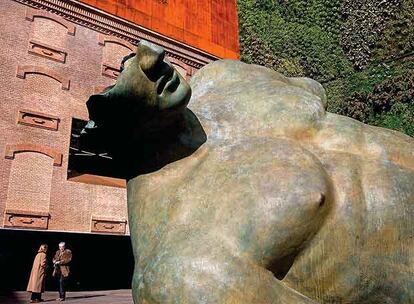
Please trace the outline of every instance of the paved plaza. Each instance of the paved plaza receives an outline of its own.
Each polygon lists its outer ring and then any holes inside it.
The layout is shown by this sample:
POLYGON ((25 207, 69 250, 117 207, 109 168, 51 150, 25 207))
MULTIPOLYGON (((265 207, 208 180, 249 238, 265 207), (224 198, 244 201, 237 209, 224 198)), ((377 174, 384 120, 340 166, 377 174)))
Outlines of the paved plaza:
MULTIPOLYGON (((81 292, 67 292, 66 302, 73 304, 116 304, 131 304, 133 303, 131 294, 131 290, 114 290, 112 291, 89 291, 81 292)), ((0 295, 0 304, 15 304, 30 303, 30 295, 28 292, 20 291, 19 292, 15 292, 7 296, 0 295)), ((48 291, 42 294, 42 298, 44 299, 44 303, 60 303, 62 302, 55 301, 59 294, 55 291, 52 292, 48 291)))

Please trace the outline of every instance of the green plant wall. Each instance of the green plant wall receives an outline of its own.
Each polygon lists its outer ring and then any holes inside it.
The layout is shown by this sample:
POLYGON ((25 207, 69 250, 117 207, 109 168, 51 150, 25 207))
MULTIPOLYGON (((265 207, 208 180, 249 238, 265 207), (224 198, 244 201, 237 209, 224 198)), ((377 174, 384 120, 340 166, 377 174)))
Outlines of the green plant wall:
POLYGON ((241 60, 269 67, 288 76, 306 76, 316 79, 324 85, 328 96, 328 111, 348 116, 372 125, 395 129, 414 137, 414 0, 238 0, 240 32, 241 60))

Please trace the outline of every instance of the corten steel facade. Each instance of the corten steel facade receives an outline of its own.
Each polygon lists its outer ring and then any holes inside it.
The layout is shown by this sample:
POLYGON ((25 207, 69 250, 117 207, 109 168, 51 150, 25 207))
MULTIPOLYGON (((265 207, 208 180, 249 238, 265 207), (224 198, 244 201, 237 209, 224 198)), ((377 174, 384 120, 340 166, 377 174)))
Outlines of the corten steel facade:
POLYGON ((83 2, 130 21, 138 24, 188 45, 195 47, 222 58, 231 58, 235 59, 239 58, 239 46, 237 13, 236 0, 120 0, 116 1, 112 0, 81 0, 83 2))
POLYGON ((75 144, 79 124, 89 119, 85 103, 89 96, 114 82, 118 73, 121 59, 132 52, 140 39, 145 39, 163 46, 169 59, 185 77, 190 78, 192 74, 204 65, 219 58, 238 58, 236 1, 202 0, 91 1, 34 0, 1 0, 0 5, 0 94, 1 98, 0 143, 0 229, 27 229, 48 231, 97 233, 119 235, 128 235, 125 181, 89 174, 81 174, 71 167, 69 156, 105 160, 105 155, 95 155, 90 151, 78 151, 75 144))

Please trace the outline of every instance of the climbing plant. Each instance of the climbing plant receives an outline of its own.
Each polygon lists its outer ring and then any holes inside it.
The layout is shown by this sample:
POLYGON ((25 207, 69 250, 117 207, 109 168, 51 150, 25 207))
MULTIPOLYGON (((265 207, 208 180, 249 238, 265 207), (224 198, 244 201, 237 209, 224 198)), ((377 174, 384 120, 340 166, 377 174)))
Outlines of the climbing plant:
POLYGON ((263 65, 290 76, 305 76, 314 78, 323 84, 327 92, 328 100, 328 110, 335 113, 344 114, 369 124, 396 129, 413 136, 414 104, 412 75, 414 56, 414 0, 254 0, 238 0, 240 31, 241 59, 246 62, 263 65))

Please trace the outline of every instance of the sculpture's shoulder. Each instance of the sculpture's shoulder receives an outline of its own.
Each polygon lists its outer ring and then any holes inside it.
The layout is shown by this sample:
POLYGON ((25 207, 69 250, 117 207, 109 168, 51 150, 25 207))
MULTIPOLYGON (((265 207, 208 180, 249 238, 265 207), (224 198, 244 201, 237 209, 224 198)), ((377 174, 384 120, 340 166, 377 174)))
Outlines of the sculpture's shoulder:
POLYGON ((368 125, 347 117, 330 113, 327 113, 326 117, 321 122, 321 127, 312 139, 313 143, 323 150, 332 152, 353 154, 362 161, 368 161, 389 162, 407 170, 414 170, 414 138, 397 131, 368 125))
POLYGON ((269 69, 260 66, 246 64, 238 61, 222 60, 208 65, 199 71, 192 79, 193 98, 190 102, 190 106, 199 118, 211 141, 230 140, 237 141, 243 138, 259 137, 274 138, 286 138, 294 140, 311 150, 313 145, 316 155, 321 151, 352 154, 366 160, 389 161, 404 168, 414 170, 414 139, 399 132, 377 127, 370 126, 350 118, 326 112, 326 94, 321 84, 309 78, 289 78, 269 69))
POLYGON ((191 81, 191 85, 193 93, 189 106, 199 118, 210 140, 236 140, 249 137, 281 137, 290 138, 301 137, 305 133, 310 133, 316 129, 325 115, 326 95, 322 85, 310 78, 288 78, 277 72, 260 66, 247 64, 237 61, 226 60, 215 62, 206 66, 196 73, 191 81))

